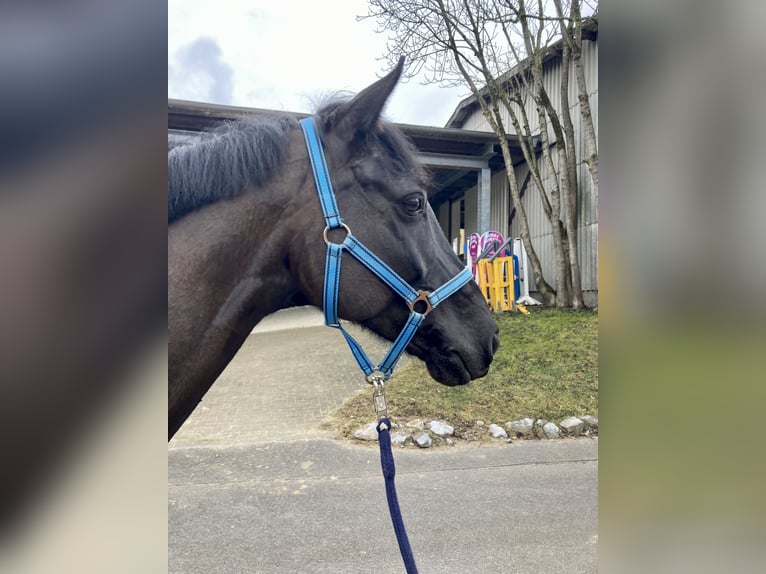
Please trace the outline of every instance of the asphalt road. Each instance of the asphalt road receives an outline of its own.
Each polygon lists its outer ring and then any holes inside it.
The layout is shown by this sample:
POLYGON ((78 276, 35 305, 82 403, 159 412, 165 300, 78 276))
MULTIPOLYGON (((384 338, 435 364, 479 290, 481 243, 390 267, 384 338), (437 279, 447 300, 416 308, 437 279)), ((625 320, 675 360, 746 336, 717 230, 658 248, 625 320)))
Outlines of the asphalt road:
MULTIPOLYGON (((404 572, 388 514, 377 449, 318 439, 248 447, 175 449, 169 455, 169 573, 347 573, 404 572)), ((460 446, 430 451, 395 449, 398 495, 419 571, 425 573, 597 573, 597 440, 525 442, 493 446, 460 446)))
MULTIPOLYGON (((388 514, 377 448, 338 442, 313 428, 321 417, 317 405, 324 411, 363 388, 342 338, 335 331, 316 327, 317 314, 298 310, 254 333, 171 444, 168 453, 168 500, 169 572, 174 574, 243 573, 332 573, 405 572, 388 514), (287 361, 283 350, 288 346, 294 351, 287 361), (289 433, 279 425, 290 419, 289 433)), ((461 444, 437 449, 395 448, 398 495, 420 573, 499 573, 572 574, 597 572, 597 438, 550 441, 517 441, 492 445, 461 444)), ((378 353, 375 340, 366 341, 378 353)))

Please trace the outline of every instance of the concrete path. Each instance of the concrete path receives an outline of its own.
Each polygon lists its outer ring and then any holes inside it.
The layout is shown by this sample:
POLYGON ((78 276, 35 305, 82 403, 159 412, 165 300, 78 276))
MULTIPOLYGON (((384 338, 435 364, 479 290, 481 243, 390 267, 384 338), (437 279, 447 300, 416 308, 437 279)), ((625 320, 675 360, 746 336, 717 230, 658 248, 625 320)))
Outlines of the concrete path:
MULTIPOLYGON (((316 312, 297 309, 283 318, 279 315, 261 325, 169 446, 169 573, 329 573, 404 572, 388 514, 377 449, 333 441, 313 427, 345 397, 368 387, 361 379, 339 332, 316 326, 316 312)), ((398 493, 420 573, 597 573, 597 439, 552 441, 519 441, 509 445, 463 445, 435 450, 395 449, 398 493)), ((360 332, 371 355, 385 352, 386 344, 360 332)))
MULTIPOLYGON (((171 448, 205 445, 212 446, 248 445, 299 439, 317 435, 316 425, 345 400, 355 393, 371 388, 365 381, 340 332, 323 326, 322 314, 312 306, 284 310, 266 318, 260 323, 193 413, 169 444, 171 448)), ((370 332, 353 325, 343 325, 363 346, 373 362, 381 360, 390 344, 370 332)), ((403 357, 398 365, 404 365, 409 358, 403 357)))

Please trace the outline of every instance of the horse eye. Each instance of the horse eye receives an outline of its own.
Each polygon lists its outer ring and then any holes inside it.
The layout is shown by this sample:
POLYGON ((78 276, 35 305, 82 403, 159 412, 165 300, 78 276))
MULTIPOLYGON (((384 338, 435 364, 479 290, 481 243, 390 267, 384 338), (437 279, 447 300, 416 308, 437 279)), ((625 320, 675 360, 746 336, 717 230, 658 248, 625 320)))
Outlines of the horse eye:
POLYGON ((422 212, 424 208, 424 200, 421 194, 415 194, 410 196, 409 196, 402 201, 406 211, 411 215, 415 215, 422 212))

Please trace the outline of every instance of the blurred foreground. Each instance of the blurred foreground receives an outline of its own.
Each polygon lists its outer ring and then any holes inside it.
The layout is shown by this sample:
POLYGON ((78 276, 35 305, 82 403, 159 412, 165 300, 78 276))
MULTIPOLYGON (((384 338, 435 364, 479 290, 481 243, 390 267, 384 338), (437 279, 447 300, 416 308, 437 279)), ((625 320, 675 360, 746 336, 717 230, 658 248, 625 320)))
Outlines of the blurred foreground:
POLYGON ((602 172, 600 255, 600 531, 600 573, 761 571, 765 558, 766 502, 761 485, 765 467, 762 419, 766 396, 763 358, 766 347, 766 232, 761 219, 766 211, 763 177, 765 115, 762 104, 765 85, 766 39, 759 29, 765 13, 762 5, 754 2, 715 3, 683 1, 609 4, 601 17, 602 113, 600 144, 602 172))
POLYGON ((33 2, 3 6, 0 18, 0 380, 0 572, 145 572, 165 569, 164 507, 166 391, 164 326, 166 314, 165 85, 166 8, 144 1, 125 3, 85 1, 73 4, 33 2))

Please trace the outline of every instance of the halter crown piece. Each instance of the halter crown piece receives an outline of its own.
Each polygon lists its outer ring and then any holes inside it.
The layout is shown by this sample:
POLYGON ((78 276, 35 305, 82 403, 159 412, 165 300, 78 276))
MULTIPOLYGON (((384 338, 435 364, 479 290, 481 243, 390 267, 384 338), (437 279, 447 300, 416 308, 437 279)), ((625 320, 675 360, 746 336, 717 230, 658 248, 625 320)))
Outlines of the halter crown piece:
MULTIPOLYGON (((327 245, 324 280, 323 305, 325 325, 340 330, 345 338, 354 357, 370 383, 376 384, 376 397, 382 395, 378 390, 378 384, 389 379, 397 362, 427 315, 442 302, 472 279, 470 270, 465 268, 443 285, 431 292, 414 289, 384 262, 360 242, 351 232, 340 216, 321 142, 317 134, 313 116, 300 121, 312 166, 315 182, 326 225, 324 240, 327 245), (374 366, 362 347, 341 325, 338 318, 338 298, 342 252, 346 250, 406 301, 411 313, 401 331, 379 364, 374 366), (328 241, 328 230, 342 228, 347 233, 341 244, 328 241), (422 313, 415 310, 415 305, 420 301, 426 305, 422 313)), ((376 411, 381 414, 376 403, 376 411)))

